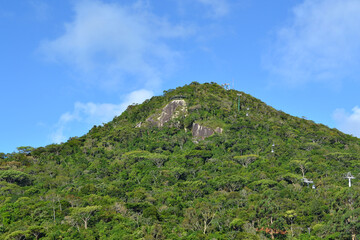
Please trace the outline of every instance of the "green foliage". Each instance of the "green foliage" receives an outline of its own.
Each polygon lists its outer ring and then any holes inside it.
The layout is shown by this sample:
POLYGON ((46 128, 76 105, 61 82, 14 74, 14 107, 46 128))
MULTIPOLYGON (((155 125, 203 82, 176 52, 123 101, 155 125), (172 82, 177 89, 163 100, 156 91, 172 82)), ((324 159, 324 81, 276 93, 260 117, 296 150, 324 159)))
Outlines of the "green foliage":
POLYGON ((160 216, 155 206, 151 205, 153 206, 150 206, 145 209, 144 208, 143 215, 145 217, 150 218, 158 220, 160 220, 160 216))
POLYGON ((18 148, 18 152, 6 154, 0 152, 0 239, 267 239, 346 239, 359 238, 360 185, 357 178, 353 180, 351 189, 344 177, 348 171, 357 177, 359 173, 360 145, 358 139, 322 125, 278 111, 245 93, 241 93, 241 112, 237 110, 238 91, 225 89, 214 83, 201 84, 194 82, 188 85, 164 92, 163 96, 154 97, 139 105, 132 105, 120 116, 102 126, 95 126, 84 136, 71 138, 65 143, 36 148, 26 146, 18 148), (147 123, 147 119, 155 113, 160 113, 169 102, 180 97, 187 102, 187 114, 165 124, 159 128, 147 123), (224 131, 202 140, 192 138, 191 126, 195 122, 214 129, 220 126, 224 131), (316 190, 303 183, 303 177, 314 181, 316 190))
POLYGON ((243 232, 240 233, 236 234, 236 239, 251 240, 257 240, 260 238, 254 234, 243 232))
POLYGON ((19 231, 15 231, 11 233, 5 237, 5 240, 18 240, 25 239, 26 233, 25 231, 17 230, 19 231))
POLYGON ((16 183, 22 186, 29 185, 31 184, 30 176, 27 174, 19 171, 13 170, 3 170, 5 171, 0 171, 0 180, 4 180, 10 183, 16 183))
POLYGON ((243 226, 245 222, 242 219, 236 218, 232 220, 230 224, 230 227, 235 230, 240 231, 243 229, 243 226))
POLYGON ((253 162, 258 159, 259 156, 258 155, 250 154, 248 155, 239 156, 235 156, 234 155, 233 160, 236 162, 240 164, 245 167, 246 167, 253 162))

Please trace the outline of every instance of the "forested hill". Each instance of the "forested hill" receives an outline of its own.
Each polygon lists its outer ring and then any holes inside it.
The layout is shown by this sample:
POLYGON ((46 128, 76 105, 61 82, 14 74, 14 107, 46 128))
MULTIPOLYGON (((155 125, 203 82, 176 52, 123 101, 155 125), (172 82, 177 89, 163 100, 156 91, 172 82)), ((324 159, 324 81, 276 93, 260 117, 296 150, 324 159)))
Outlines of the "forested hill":
POLYGON ((69 139, 66 143, 37 148, 19 147, 17 153, 0 154, 0 239, 218 239, 357 239, 360 231, 360 175, 360 139, 305 119, 294 117, 273 108, 246 93, 226 89, 214 83, 201 84, 194 82, 189 85, 166 91, 163 96, 154 97, 139 105, 132 105, 122 114, 103 126, 94 126, 86 135, 69 139), (349 171, 355 177, 350 188, 346 175, 349 171), (312 182, 304 183, 304 178, 312 182))

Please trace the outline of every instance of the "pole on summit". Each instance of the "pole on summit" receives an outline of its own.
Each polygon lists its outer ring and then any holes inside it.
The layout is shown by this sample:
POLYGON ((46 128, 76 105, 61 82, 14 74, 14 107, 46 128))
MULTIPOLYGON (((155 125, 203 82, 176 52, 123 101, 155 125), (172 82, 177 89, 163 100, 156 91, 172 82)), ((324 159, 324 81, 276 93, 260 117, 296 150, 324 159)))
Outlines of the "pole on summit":
POLYGON ((240 103, 240 96, 243 95, 239 93, 237 94, 238 96, 238 110, 239 112, 241 108, 240 103))

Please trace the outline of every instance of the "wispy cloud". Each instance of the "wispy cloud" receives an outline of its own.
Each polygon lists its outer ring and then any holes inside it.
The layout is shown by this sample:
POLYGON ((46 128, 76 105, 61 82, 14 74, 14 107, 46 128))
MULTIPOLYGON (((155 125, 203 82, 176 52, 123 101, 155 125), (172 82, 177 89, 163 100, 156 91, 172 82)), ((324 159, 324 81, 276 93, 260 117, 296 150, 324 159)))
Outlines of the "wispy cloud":
POLYGON ((58 122, 55 127, 55 129, 51 135, 51 140, 56 143, 65 142, 69 137, 65 132, 72 130, 71 128, 74 122, 80 123, 85 125, 89 127, 110 121, 116 116, 121 114, 126 109, 128 105, 135 103, 140 103, 149 98, 153 96, 153 92, 148 90, 142 89, 140 90, 134 91, 127 95, 123 102, 119 104, 101 103, 100 104, 91 102, 86 103, 76 102, 72 111, 62 114, 58 122))
POLYGON ((265 66, 269 71, 287 82, 295 85, 313 81, 337 81, 349 79, 355 79, 359 72, 360 66, 360 1, 356 0, 306 0, 301 4, 297 6, 293 9, 292 18, 287 26, 283 27, 277 32, 275 40, 268 55, 264 59, 265 66))
POLYGON ((159 86, 164 75, 168 74, 174 67, 178 58, 182 54, 168 44, 168 40, 182 38, 190 34, 192 30, 182 25, 174 25, 164 18, 156 16, 149 12, 146 4, 139 2, 131 6, 123 6, 119 4, 102 2, 97 0, 84 0, 76 3, 74 9, 75 15, 73 21, 65 24, 65 30, 64 34, 53 40, 44 41, 40 49, 48 59, 74 67, 78 73, 82 74, 87 81, 92 80, 92 83, 98 84, 102 87, 112 88, 123 84, 127 81, 131 81, 133 86, 151 88, 159 86))
POLYGON ((227 0, 195 0, 209 7, 210 9, 209 16, 217 18, 220 17, 224 16, 228 14, 230 9, 229 4, 227 0))
POLYGON ((351 134, 355 136, 360 137, 360 108, 356 105, 352 110, 351 114, 347 112, 343 109, 336 109, 333 114, 333 119, 336 121, 338 129, 346 133, 351 134))

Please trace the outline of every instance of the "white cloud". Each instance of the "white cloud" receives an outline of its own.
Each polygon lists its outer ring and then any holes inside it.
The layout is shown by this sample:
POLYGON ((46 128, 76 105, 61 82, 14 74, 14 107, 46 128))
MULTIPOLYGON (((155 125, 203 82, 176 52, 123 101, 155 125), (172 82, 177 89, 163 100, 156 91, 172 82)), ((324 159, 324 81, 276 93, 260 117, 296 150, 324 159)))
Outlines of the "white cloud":
POLYGON ((79 73, 84 74, 84 79, 90 80, 103 87, 112 88, 130 81, 134 85, 150 88, 157 87, 161 82, 162 77, 172 70, 180 53, 168 45, 168 40, 181 38, 190 34, 192 30, 180 25, 173 25, 163 18, 157 17, 148 11, 146 5, 139 2, 131 6, 124 6, 113 3, 106 3, 96 0, 83 0, 76 3, 74 8, 75 16, 73 21, 65 24, 65 33, 56 39, 43 42, 40 49, 49 60, 67 64, 76 69, 79 73))
POLYGON ((336 81, 350 79, 355 79, 360 70, 360 1, 356 0, 305 0, 304 2, 293 9, 293 16, 289 25, 280 29, 277 33, 275 42, 269 54, 264 59, 265 67, 272 73, 281 77, 288 82, 296 85, 301 83, 313 81, 336 81))
POLYGON ((215 17, 221 17, 227 15, 229 12, 229 5, 227 1, 225 0, 196 0, 199 2, 211 8, 210 16, 215 17))
POLYGON ((338 129, 346 133, 351 134, 355 136, 360 137, 360 109, 357 105, 352 109, 352 113, 348 113, 343 109, 336 109, 333 114, 333 119, 337 122, 338 129))
POLYGON ((77 102, 74 104, 74 108, 72 112, 67 112, 62 114, 56 126, 54 131, 51 135, 51 140, 56 143, 63 142, 67 140, 69 136, 65 136, 65 132, 68 131, 72 132, 71 125, 75 123, 80 123, 90 127, 94 125, 98 125, 102 123, 105 123, 111 120, 116 116, 120 115, 130 104, 137 103, 141 103, 145 100, 150 98, 153 96, 153 92, 143 89, 134 91, 127 95, 122 103, 118 104, 103 103, 99 104, 91 102, 85 103, 77 102))
POLYGON ((64 134, 64 127, 58 127, 51 135, 51 141, 54 143, 61 143, 66 141, 67 139, 65 135, 64 134))

